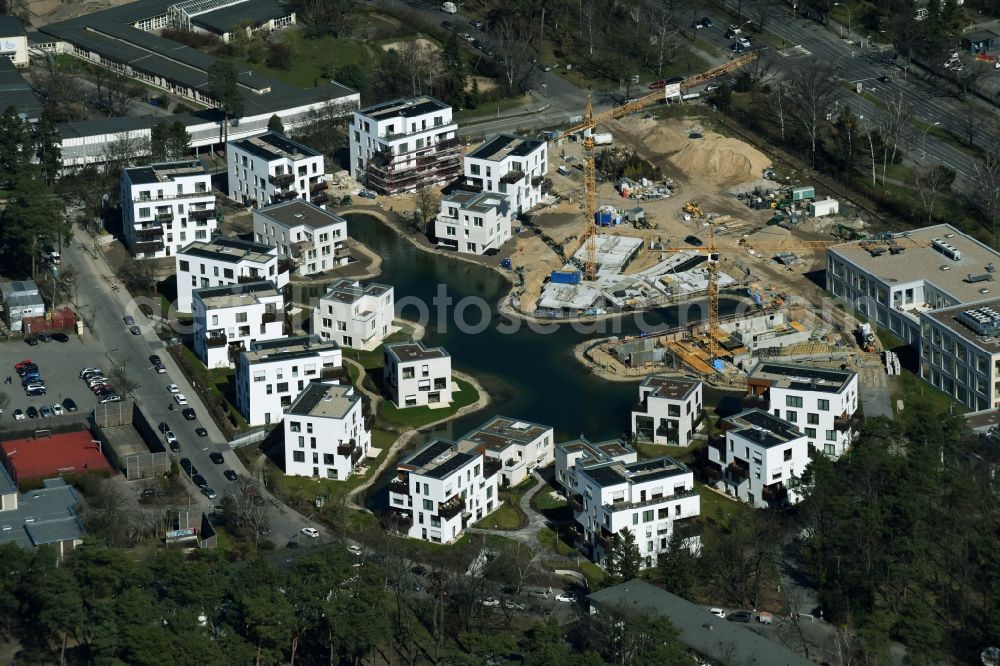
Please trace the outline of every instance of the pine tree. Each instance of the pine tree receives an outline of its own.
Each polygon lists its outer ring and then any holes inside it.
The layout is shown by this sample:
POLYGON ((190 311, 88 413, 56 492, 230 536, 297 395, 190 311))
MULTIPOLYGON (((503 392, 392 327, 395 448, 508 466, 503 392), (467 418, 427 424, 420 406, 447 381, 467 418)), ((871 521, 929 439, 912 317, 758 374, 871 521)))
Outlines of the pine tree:
POLYGON ((658 560, 658 571, 661 584, 664 588, 673 593, 686 598, 690 598, 697 576, 697 564, 696 559, 685 545, 679 531, 675 528, 672 532, 668 550, 660 553, 658 560))
POLYGON ((628 528, 624 528, 614 537, 611 549, 607 554, 605 567, 607 572, 607 581, 611 586, 638 577, 642 566, 642 557, 633 534, 628 528))
POLYGON ((275 114, 270 117, 268 122, 267 129, 270 131, 275 132, 281 134, 285 133, 283 124, 280 118, 275 114))

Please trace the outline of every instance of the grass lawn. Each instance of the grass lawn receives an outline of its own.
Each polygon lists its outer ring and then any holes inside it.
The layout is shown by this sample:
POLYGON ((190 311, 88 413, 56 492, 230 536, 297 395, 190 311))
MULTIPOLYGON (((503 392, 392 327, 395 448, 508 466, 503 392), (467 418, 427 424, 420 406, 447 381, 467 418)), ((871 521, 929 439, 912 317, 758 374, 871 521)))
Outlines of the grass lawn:
POLYGON ((478 522, 475 526, 484 529, 516 530, 527 525, 527 518, 516 504, 511 498, 502 496, 504 501, 495 511, 478 522))
POLYGON ((696 488, 700 496, 701 507, 700 514, 702 518, 713 521, 723 527, 728 527, 732 517, 746 512, 750 510, 748 506, 726 497, 709 489, 700 483, 696 483, 696 488))
POLYGON ((479 394, 471 384, 462 380, 452 378, 460 390, 452 394, 453 400, 450 406, 446 408, 431 409, 425 406, 412 407, 400 409, 389 401, 382 401, 380 408, 378 418, 388 424, 419 428, 431 422, 453 416, 459 409, 474 404, 479 398, 479 394))
POLYGON ((648 459, 668 456, 678 462, 685 463, 689 463, 693 461, 695 456, 694 452, 699 449, 707 445, 707 440, 694 440, 689 447, 669 446, 654 444, 646 442, 636 444, 636 448, 639 453, 641 458, 648 459))
POLYGON ((901 374, 895 378, 895 385, 892 395, 892 407, 895 411, 897 400, 902 400, 904 404, 904 410, 911 409, 918 405, 942 412, 952 410, 956 413, 964 413, 968 411, 967 407, 954 399, 949 395, 921 379, 915 374, 904 368, 901 374))
MULTIPOLYGON (((384 344, 371 351, 346 348, 342 351, 346 357, 358 362, 367 370, 384 367, 384 344)), ((407 340, 411 338, 414 330, 412 326, 402 323, 400 323, 400 330, 388 336, 384 342, 394 342, 407 340)))
POLYGON ((561 556, 569 556, 577 552, 572 546, 562 539, 557 537, 556 531, 544 526, 539 533, 539 540, 542 545, 549 550, 561 556))
POLYGON ((536 510, 544 512, 567 508, 568 502, 562 495, 558 499, 552 495, 557 490, 547 485, 533 495, 532 500, 532 505, 536 510))
POLYGON ((179 345, 182 354, 187 361, 191 372, 190 380, 196 390, 200 388, 208 392, 213 399, 222 398, 226 400, 228 412, 235 420, 240 431, 249 429, 249 425, 235 406, 235 369, 225 368, 208 369, 189 347, 185 345, 179 345))
MULTIPOLYGON (((531 101, 523 97, 514 97, 491 102, 484 102, 474 109, 464 109, 460 111, 456 111, 453 115, 456 122, 465 123, 474 119, 485 119, 496 118, 498 113, 502 113, 531 101)), ((533 107, 534 103, 529 105, 533 107)))
POLYGON ((578 565, 565 562, 544 562, 546 566, 553 569, 572 570, 581 572, 587 580, 589 590, 599 590, 605 577, 605 572, 597 565, 587 560, 581 555, 578 565))
POLYGON ((271 68, 262 63, 250 63, 244 59, 233 59, 239 68, 265 73, 278 79, 299 87, 310 88, 325 81, 323 74, 324 67, 331 62, 338 66, 351 63, 367 65, 370 53, 368 47, 352 39, 336 39, 330 36, 301 39, 300 46, 293 60, 293 67, 289 70, 271 68))

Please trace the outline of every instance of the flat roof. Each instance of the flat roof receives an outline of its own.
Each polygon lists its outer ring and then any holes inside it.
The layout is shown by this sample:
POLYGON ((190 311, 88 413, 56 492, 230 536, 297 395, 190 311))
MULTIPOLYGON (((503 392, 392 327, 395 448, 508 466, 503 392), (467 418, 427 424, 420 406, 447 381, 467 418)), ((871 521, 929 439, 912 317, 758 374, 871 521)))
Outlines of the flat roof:
POLYGON ((82 539, 85 529, 75 509, 81 500, 75 489, 60 478, 44 479, 42 488, 27 492, 19 496, 17 509, 6 511, 0 511, 0 544, 14 543, 24 548, 29 548, 49 544, 82 539))
POLYGON ((787 365, 775 363, 761 362, 753 370, 750 374, 750 378, 768 381, 771 386, 795 390, 799 390, 838 393, 846 388, 857 374, 857 372, 823 368, 815 368, 799 365, 787 365))
POLYGON ((426 95, 412 98, 402 98, 388 101, 366 107, 360 110, 359 113, 376 121, 380 121, 398 117, 415 117, 436 111, 449 109, 450 106, 433 97, 426 95))
POLYGON ((444 197, 443 202, 448 203, 452 203, 458 206, 463 210, 482 213, 487 213, 497 209, 501 209, 505 204, 505 196, 490 192, 477 192, 457 191, 444 197))
POLYGON ((319 228, 337 224, 346 224, 346 220, 312 203, 299 199, 293 199, 288 201, 278 203, 263 207, 254 211, 254 215, 260 215, 288 227, 303 225, 313 228, 319 228))
POLYGON ((652 388, 649 394, 657 397, 675 400, 684 400, 689 396, 703 383, 699 380, 661 375, 655 375, 645 378, 640 384, 640 388, 652 388))
POLYGON ((327 292, 321 298, 327 300, 336 300, 348 304, 356 302, 367 296, 379 297, 392 290, 391 286, 378 283, 365 283, 349 278, 341 278, 328 286, 327 292))
POLYGON ((511 446, 528 444, 553 431, 552 426, 547 426, 498 415, 459 438, 459 442, 466 441, 473 442, 492 451, 502 451, 511 446))
POLYGON ((600 486, 605 487, 628 483, 643 483, 691 473, 689 468, 667 456, 659 458, 628 463, 617 461, 594 465, 587 465, 581 468, 581 474, 588 476, 600 486))
POLYGON ((64 473, 79 473, 98 470, 114 471, 112 467, 101 451, 101 446, 88 430, 54 434, 44 437, 0 441, 0 450, 11 475, 18 483, 31 479, 54 477, 64 473))
POLYGON ((276 132, 270 131, 264 134, 239 140, 232 142, 234 147, 261 158, 270 161, 281 159, 297 160, 309 157, 318 157, 320 153, 276 132))
POLYGON ((500 133, 488 137, 483 144, 468 154, 468 157, 493 161, 500 161, 509 156, 520 157, 525 157, 545 143, 538 139, 532 139, 508 133, 500 133))
POLYGON ((456 443, 444 440, 435 440, 419 450, 400 464, 405 470, 432 478, 441 479, 463 466, 478 458, 482 458, 482 454, 474 454, 460 451, 456 443))
POLYGON ((602 442, 592 443, 585 437, 581 435, 579 439, 558 443, 554 446, 567 453, 583 452, 584 456, 577 463, 582 465, 595 464, 612 461, 622 456, 637 453, 634 449, 622 440, 606 440, 602 442))
POLYGON ((361 396, 355 393, 353 386, 312 382, 306 386, 296 399, 286 411, 286 415, 305 416, 343 419, 360 400, 361 396))
POLYGON ((38 294, 39 292, 37 285, 34 280, 24 280, 5 282, 0 283, 0 293, 7 297, 14 295, 38 294))
MULTIPOLYGON (((181 177, 188 177, 201 175, 208 176, 208 172, 200 161, 194 160, 186 160, 173 162, 157 163, 139 167, 132 167, 125 170, 133 184, 151 184, 159 182, 171 182, 181 177)), ((211 193, 206 191, 206 195, 211 193)))
POLYGON ((215 287, 208 287, 193 290, 193 296, 200 299, 206 308, 220 308, 237 306, 264 297, 274 297, 282 295, 268 279, 254 282, 240 283, 215 287))
POLYGON ((178 252, 176 256, 181 257, 189 256, 203 258, 221 262, 236 264, 244 261, 249 262, 264 264, 277 259, 276 247, 226 236, 219 236, 207 242, 203 241, 196 241, 191 243, 178 252))
POLYGON ((829 253, 843 258, 887 284, 925 282, 950 295, 960 304, 982 300, 983 283, 966 281, 968 276, 986 274, 990 265, 1000 267, 1000 253, 948 224, 941 224, 892 235, 891 240, 904 250, 894 255, 887 251, 875 257, 864 247, 876 241, 853 241, 828 248, 829 253), (956 262, 932 247, 933 239, 939 239, 951 245, 961 253, 961 259, 956 262))
POLYGON ((0 14, 0 37, 25 36, 26 32, 23 25, 20 20, 13 16, 8 14, 0 14))
POLYGON ((753 408, 725 418, 722 422, 733 427, 723 428, 728 432, 737 433, 745 439, 757 442, 766 448, 786 443, 804 437, 803 433, 792 423, 763 410, 753 408))
POLYGON ((769 640, 741 624, 718 618, 708 613, 707 609, 668 592, 638 578, 588 594, 588 599, 600 610, 612 611, 618 609, 628 612, 667 618, 678 632, 679 639, 695 652, 719 662, 776 666, 814 666, 813 662, 796 654, 780 643, 769 640))
POLYGON ((1000 312, 1000 298, 990 300, 964 304, 936 310, 925 311, 920 314, 925 316, 990 354, 1000 354, 1000 331, 992 330, 983 335, 961 322, 959 316, 968 311, 990 309, 1000 312))
POLYGON ((337 350, 341 347, 333 340, 325 341, 317 335, 302 335, 270 340, 252 342, 249 350, 241 352, 247 359, 250 364, 298 358, 302 359, 319 356, 321 352, 337 350))
POLYGON ((296 11, 284 3, 274 0, 254 0, 244 2, 205 13, 197 15, 191 19, 192 23, 210 30, 220 35, 234 31, 243 21, 248 21, 257 26, 270 20, 287 16, 296 11))
POLYGON ((385 351, 396 359, 400 363, 450 357, 448 353, 443 347, 428 348, 422 341, 409 341, 403 342, 390 343, 385 345, 385 351))
POLYGON ((44 105, 37 95, 34 89, 21 74, 10 59, 3 57, 0 61, 0 100, 0 104, 5 109, 10 106, 14 106, 18 113, 30 120, 36 120, 41 114, 44 105))
POLYGON ((13 480, 3 465, 0 465, 0 495, 5 495, 17 492, 17 487, 13 480))

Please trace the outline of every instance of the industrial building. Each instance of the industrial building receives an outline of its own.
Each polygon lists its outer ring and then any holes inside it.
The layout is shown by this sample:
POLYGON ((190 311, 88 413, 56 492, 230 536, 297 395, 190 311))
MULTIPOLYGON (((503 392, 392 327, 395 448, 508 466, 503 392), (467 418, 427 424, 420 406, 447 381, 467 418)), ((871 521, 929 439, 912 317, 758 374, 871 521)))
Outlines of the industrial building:
POLYGON ((1000 407, 1000 298, 920 313, 921 334, 920 343, 920 377, 974 411, 978 411, 1000 407))
POLYGON ((249 39, 255 32, 271 33, 297 23, 296 14, 291 5, 275 0, 185 0, 170 7, 171 22, 189 31, 214 35, 226 43, 238 38, 240 32, 249 39))
POLYGON ((45 305, 36 283, 32 280, 17 281, 0 283, 0 300, 3 306, 3 317, 10 331, 22 332, 24 320, 33 317, 45 316, 45 305))
POLYGON ((254 207, 258 207, 298 198, 320 204, 325 202, 327 196, 321 190, 325 188, 325 168, 323 154, 275 132, 268 132, 261 135, 228 142, 226 148, 228 175, 228 194, 231 199, 254 207))
POLYGON ((482 453, 489 459, 495 459, 501 463, 501 484, 506 487, 516 486, 529 476, 533 471, 551 464, 554 460, 554 443, 552 427, 501 416, 497 416, 459 438, 459 445, 462 450, 476 450, 482 453))
POLYGON ((647 441, 655 444, 687 447, 691 442, 695 432, 703 419, 702 382, 692 379, 662 376, 651 376, 644 379, 639 386, 639 402, 632 412, 632 433, 641 441, 647 441))

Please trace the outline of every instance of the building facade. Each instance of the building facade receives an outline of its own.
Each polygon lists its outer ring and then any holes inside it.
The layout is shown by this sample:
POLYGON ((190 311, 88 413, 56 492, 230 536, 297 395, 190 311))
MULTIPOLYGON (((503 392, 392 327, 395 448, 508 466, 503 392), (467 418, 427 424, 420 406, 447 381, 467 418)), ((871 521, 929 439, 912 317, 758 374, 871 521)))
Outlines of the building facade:
POLYGON ((688 446, 703 417, 702 382, 690 379, 660 376, 650 376, 641 382, 639 388, 639 402, 632 412, 632 433, 641 441, 673 446, 688 446))
POLYGON ((24 319, 45 315, 45 305, 36 283, 32 280, 17 281, 0 283, 0 298, 3 304, 3 317, 10 330, 16 332, 21 332, 24 328, 24 319))
POLYGON ((482 191, 495 193, 509 198, 512 216, 523 214, 541 202, 543 181, 547 172, 547 143, 543 140, 523 138, 512 134, 503 133, 491 136, 480 146, 465 156, 464 165, 464 180, 467 185, 482 191))
POLYGON ((241 351, 236 368, 236 406, 250 426, 270 425, 281 420, 285 411, 311 382, 331 380, 342 366, 342 351, 336 343, 323 341, 315 336, 295 336, 251 343, 247 350, 241 351))
POLYGON ((9 15, 0 15, 0 58, 7 58, 18 68, 24 68, 29 65, 28 42, 27 35, 22 24, 16 17, 9 15))
POLYGON ((502 486, 511 487, 518 485, 537 469, 544 467, 554 462, 554 440, 552 427, 501 416, 497 416, 462 436, 458 441, 463 450, 479 450, 489 459, 494 459, 501 463, 500 482, 502 486))
POLYGON ((451 107, 428 95, 415 98, 395 100, 367 107, 354 112, 352 122, 348 127, 351 175, 359 182, 380 193, 390 195, 414 190, 420 187, 450 181, 461 173, 462 161, 462 149, 456 135, 458 127, 453 121, 451 107))
POLYGON ((231 199, 256 208, 297 198, 319 204, 326 203, 326 194, 322 191, 326 188, 324 158, 322 154, 276 132, 268 132, 261 135, 229 142, 226 147, 229 189, 228 194, 231 199))
POLYGON ((434 231, 438 244, 463 252, 474 254, 482 254, 491 249, 498 249, 511 238, 511 210, 509 197, 486 192, 477 193, 463 192, 456 192, 442 198, 439 212, 435 221, 434 231))
POLYGON ((366 459, 371 443, 370 429, 366 425, 363 410, 363 399, 352 386, 319 382, 314 382, 307 385, 289 407, 284 419, 285 453, 285 468, 288 475, 339 480, 346 480, 362 460, 366 459))
POLYGON ((451 401, 452 386, 451 367, 451 357, 442 347, 428 348, 420 341, 411 341, 386 344, 384 348, 385 363, 384 368, 384 385, 389 397, 398 408, 421 406, 447 406, 451 401))
POLYGON ((849 447, 861 425, 858 409, 858 373, 833 369, 763 362, 755 367, 748 377, 748 392, 744 402, 744 406, 763 408, 793 424, 806 434, 810 454, 821 453, 833 458, 841 456, 849 447))
POLYGON ((347 221, 312 203, 296 199, 271 205, 253 211, 254 238, 259 243, 277 246, 279 254, 292 262, 295 274, 300 277, 323 272, 348 263, 351 255, 347 246, 347 221))
POLYGON ((128 168, 123 171, 121 192, 124 241, 136 258, 157 258, 175 255, 185 246, 194 241, 208 241, 216 234, 217 216, 210 175, 199 161, 180 161, 128 168))
POLYGON ((289 284, 289 266, 279 260, 277 247, 252 242, 233 237, 218 236, 207 242, 197 241, 182 248, 175 256, 175 268, 177 283, 177 300, 175 306, 180 312, 191 312, 193 290, 202 288, 265 280, 271 281, 280 290, 289 284))
POLYGON ((389 483, 389 518, 399 531, 412 538, 439 543, 450 543, 461 537, 467 527, 491 514, 500 504, 498 493, 499 463, 476 451, 461 451, 456 443, 438 440, 427 445, 397 465, 397 475, 389 483))
POLYGON ((758 508, 778 507, 798 502, 801 496, 789 483, 800 477, 810 462, 807 438, 794 424, 760 409, 750 409, 721 420, 725 437, 709 440, 708 459, 713 465, 710 475, 716 487, 758 508))
POLYGON ((325 340, 332 340, 345 347, 371 350, 378 346, 392 331, 392 322, 394 318, 394 291, 391 286, 375 283, 363 283, 347 278, 342 278, 331 284, 325 294, 321 296, 313 318, 313 332, 325 340))
POLYGON ((1000 312, 1000 300, 994 299, 977 303, 921 313, 920 376, 926 381, 968 407, 972 411, 1000 408, 1000 312))
POLYGON ((287 335, 283 294, 270 282, 265 280, 218 287, 198 289, 193 292, 194 352, 209 369, 233 367, 241 351, 249 348, 254 342, 283 338, 287 335))

